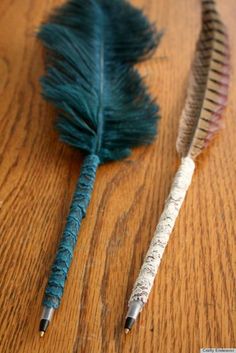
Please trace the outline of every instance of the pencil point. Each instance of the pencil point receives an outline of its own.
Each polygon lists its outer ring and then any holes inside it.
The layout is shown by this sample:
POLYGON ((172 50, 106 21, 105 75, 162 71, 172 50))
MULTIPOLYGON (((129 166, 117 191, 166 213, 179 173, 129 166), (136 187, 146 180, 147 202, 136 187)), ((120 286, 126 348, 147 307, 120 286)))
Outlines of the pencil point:
POLYGON ((125 323, 125 328, 124 326, 125 330, 125 334, 126 333, 130 332, 132 327, 135 322, 135 319, 131 317, 127 317, 125 323))
POLYGON ((41 319, 39 328, 40 336, 43 337, 45 333, 46 332, 49 325, 49 320, 41 319))
POLYGON ((54 309, 52 308, 43 307, 43 310, 41 318, 39 327, 40 337, 43 337, 48 328, 49 324, 52 319, 54 311, 54 309))

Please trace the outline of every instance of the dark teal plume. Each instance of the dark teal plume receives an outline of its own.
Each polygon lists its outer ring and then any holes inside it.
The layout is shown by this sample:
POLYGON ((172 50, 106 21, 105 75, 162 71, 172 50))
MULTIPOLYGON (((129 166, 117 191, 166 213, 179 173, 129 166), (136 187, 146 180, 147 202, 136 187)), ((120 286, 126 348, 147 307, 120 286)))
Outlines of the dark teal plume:
POLYGON ((60 246, 54 263, 44 299, 44 306, 58 308, 77 237, 81 221, 85 214, 90 199, 98 164, 111 160, 116 160, 129 156, 132 147, 151 143, 156 135, 156 128, 158 116, 158 107, 150 96, 143 81, 133 65, 147 58, 157 46, 160 36, 146 18, 140 10, 136 9, 127 2, 122 0, 73 0, 57 10, 50 18, 49 22, 41 26, 39 36, 47 50, 47 60, 46 75, 42 78, 43 96, 57 107, 59 111, 59 116, 57 124, 61 139, 65 142, 83 151, 87 156, 84 163, 60 246))

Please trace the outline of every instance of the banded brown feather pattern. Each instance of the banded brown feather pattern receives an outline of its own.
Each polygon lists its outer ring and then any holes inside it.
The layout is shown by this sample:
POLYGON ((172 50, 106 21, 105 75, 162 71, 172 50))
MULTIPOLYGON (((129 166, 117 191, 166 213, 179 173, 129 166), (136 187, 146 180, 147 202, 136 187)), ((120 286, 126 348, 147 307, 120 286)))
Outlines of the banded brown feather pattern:
POLYGON ((214 135, 222 127, 222 113, 227 101, 229 82, 230 61, 228 37, 227 31, 215 7, 214 1, 202 0, 202 27, 197 47, 191 74, 186 103, 182 115, 177 143, 177 150, 182 157, 188 156, 194 159, 202 152, 214 135))

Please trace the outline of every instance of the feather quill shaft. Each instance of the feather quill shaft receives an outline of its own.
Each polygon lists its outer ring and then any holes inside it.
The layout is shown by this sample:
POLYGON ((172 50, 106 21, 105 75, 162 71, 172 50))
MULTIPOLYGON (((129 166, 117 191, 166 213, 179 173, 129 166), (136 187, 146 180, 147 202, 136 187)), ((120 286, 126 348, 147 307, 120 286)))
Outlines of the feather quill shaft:
POLYGON ((138 277, 134 285, 129 302, 129 308, 127 316, 125 328, 130 330, 136 319, 139 313, 148 299, 163 255, 183 202, 187 191, 190 185, 195 167, 195 159, 206 147, 213 136, 217 132, 221 126, 221 121, 222 113, 226 105, 228 95, 229 79, 229 47, 226 29, 220 18, 213 0, 202 0, 202 26, 193 64, 189 84, 186 102, 181 119, 177 143, 177 151, 182 158, 182 162, 179 170, 176 175, 167 201, 148 251, 138 277))

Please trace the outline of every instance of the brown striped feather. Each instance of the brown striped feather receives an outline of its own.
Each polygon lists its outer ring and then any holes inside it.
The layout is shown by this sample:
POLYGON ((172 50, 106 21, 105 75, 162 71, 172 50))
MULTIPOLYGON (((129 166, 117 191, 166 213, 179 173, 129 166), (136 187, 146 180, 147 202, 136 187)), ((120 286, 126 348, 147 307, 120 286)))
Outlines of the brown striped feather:
POLYGON ((229 75, 230 71, 229 58, 230 55, 229 50, 228 36, 225 26, 221 20, 213 0, 202 0, 202 27, 196 50, 195 57, 192 68, 185 106, 182 114, 177 142, 177 150, 180 155, 184 157, 188 156, 194 159, 202 152, 216 132, 220 129, 222 114, 227 101, 229 84, 229 75))

